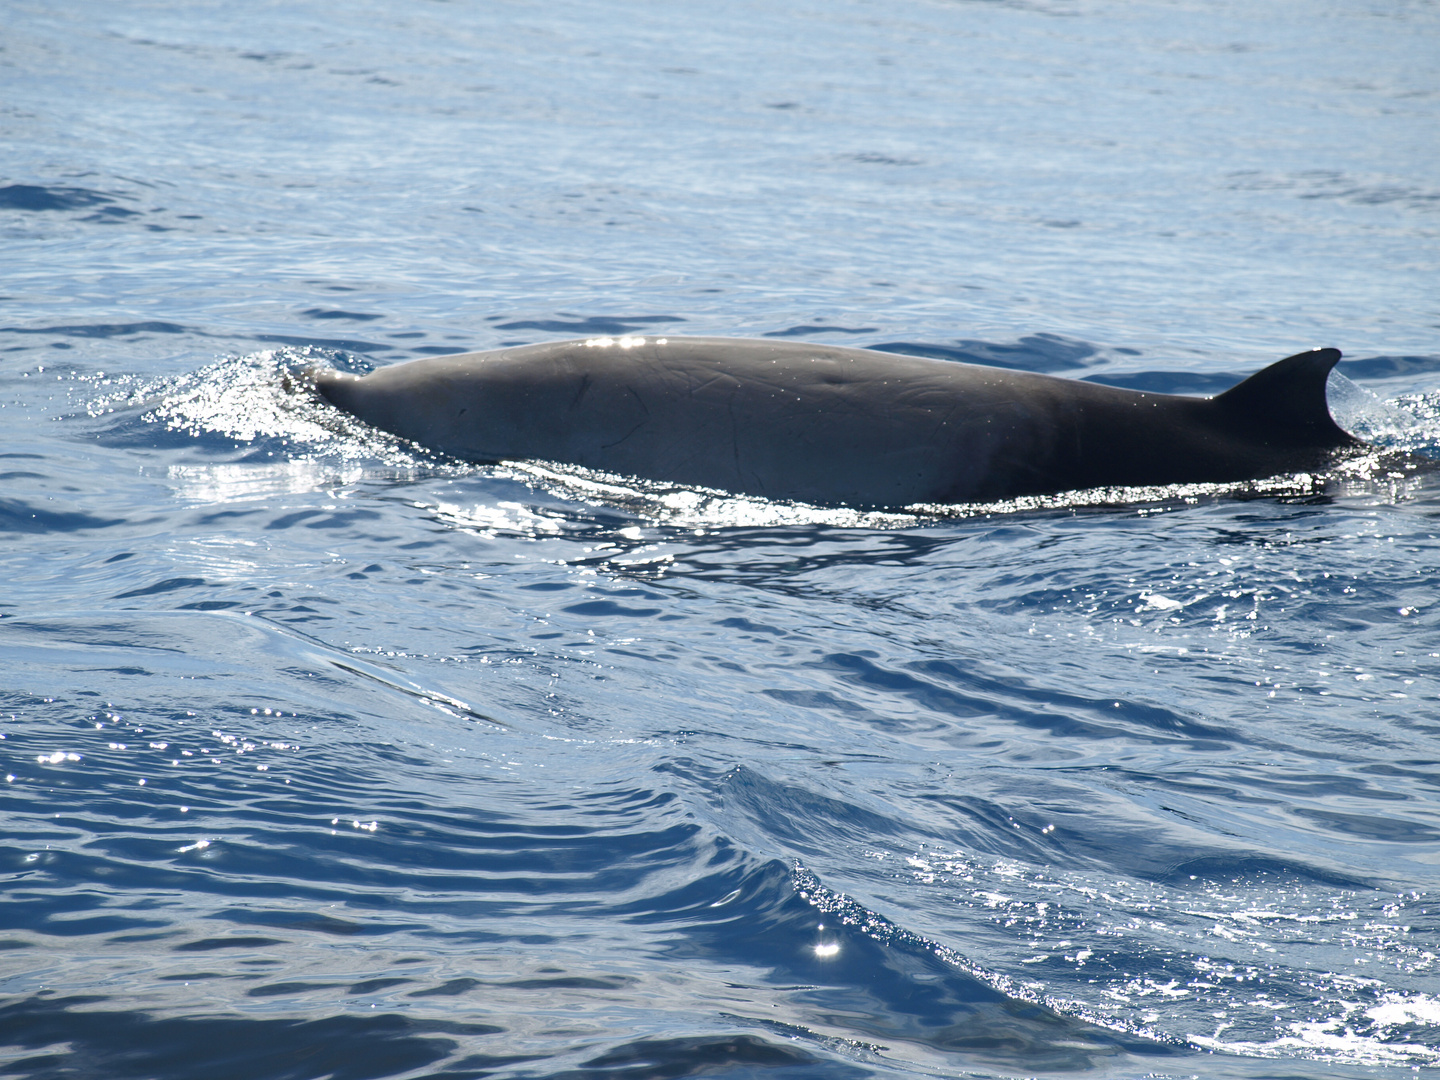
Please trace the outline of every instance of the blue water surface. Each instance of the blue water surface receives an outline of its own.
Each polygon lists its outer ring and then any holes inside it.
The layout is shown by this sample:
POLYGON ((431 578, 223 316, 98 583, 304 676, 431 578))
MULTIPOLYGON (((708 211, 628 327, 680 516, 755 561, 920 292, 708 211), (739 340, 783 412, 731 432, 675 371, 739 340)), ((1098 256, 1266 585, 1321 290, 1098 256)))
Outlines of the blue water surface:
POLYGON ((1440 1065, 1440 493, 1424 461, 1440 452, 1440 7, 1431 0, 1314 3, 911 0, 657 5, 626 1, 3 2, 0 131, 0 1075, 27 1078, 674 1078, 696 1076, 1400 1077, 1440 1065), (290 373, 316 362, 350 370, 510 343, 617 334, 768 336, 874 347, 1169 392, 1214 393, 1267 362, 1317 344, 1347 352, 1331 400, 1343 422, 1382 448, 1325 474, 1234 486, 1113 491, 886 514, 782 505, 530 463, 466 466, 380 436, 308 397, 290 373))

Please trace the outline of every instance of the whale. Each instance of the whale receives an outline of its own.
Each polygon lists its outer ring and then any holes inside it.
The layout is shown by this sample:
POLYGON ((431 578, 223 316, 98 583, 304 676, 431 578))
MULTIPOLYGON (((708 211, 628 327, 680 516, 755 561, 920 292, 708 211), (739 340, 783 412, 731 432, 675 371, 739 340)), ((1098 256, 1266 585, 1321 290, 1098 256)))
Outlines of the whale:
POLYGON ((1274 363, 1211 398, 1144 392, 1017 370, 802 341, 629 335, 560 341, 411 360, 358 376, 328 369, 308 373, 314 389, 323 399, 368 424, 442 454, 478 463, 525 461, 562 463, 610 473, 776 500, 865 508, 986 502, 1088 489, 1244 481, 1319 469, 1339 451, 1360 444, 1333 421, 1326 399, 1326 379, 1342 354, 1335 348, 1313 348, 1274 363))

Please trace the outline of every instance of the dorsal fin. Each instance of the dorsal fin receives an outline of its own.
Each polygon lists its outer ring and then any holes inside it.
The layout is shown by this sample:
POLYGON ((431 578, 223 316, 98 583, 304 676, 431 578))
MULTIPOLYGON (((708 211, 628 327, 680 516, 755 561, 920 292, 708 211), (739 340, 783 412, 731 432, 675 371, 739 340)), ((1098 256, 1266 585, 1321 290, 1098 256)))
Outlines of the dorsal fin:
POLYGON ((1342 355, 1339 349, 1316 348, 1283 359, 1263 369, 1212 400, 1229 420, 1251 430, 1266 430, 1284 438, 1319 447, 1354 445, 1356 440, 1336 424, 1329 410, 1326 393, 1327 377, 1342 355))

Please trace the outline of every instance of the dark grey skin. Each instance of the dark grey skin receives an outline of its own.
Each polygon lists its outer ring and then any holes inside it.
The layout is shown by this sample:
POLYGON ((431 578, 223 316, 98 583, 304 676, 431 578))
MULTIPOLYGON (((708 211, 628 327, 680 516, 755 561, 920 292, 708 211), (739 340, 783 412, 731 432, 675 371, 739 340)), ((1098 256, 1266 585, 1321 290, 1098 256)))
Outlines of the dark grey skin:
POLYGON ((368 423, 432 449, 470 461, 541 460, 773 499, 870 508, 985 501, 1087 488, 1247 480, 1318 467, 1337 449, 1357 444, 1331 418, 1325 399, 1326 376, 1342 354, 1320 348, 1279 361, 1214 399, 1153 394, 1017 371, 827 345, 742 339, 632 337, 567 341, 417 360, 381 369, 361 378, 324 370, 313 375, 317 389, 327 400, 368 423))

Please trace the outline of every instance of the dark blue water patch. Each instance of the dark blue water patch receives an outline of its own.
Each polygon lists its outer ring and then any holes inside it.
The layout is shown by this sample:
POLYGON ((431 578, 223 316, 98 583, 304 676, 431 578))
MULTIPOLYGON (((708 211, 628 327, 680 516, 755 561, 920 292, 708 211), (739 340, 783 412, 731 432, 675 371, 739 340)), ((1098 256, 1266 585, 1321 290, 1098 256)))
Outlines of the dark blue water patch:
MULTIPOLYGON (((571 316, 547 320, 523 320, 508 322, 495 322, 496 329, 518 330, 522 329, 537 330, 552 333, 570 333, 582 336, 631 334, 652 325, 685 322, 681 317, 665 315, 650 316, 594 317, 571 316)), ((494 321, 504 316, 490 317, 486 321, 494 321)))
MULTIPOLYGON (((427 1069, 430 1080, 474 1080, 541 1059, 544 1055, 473 1052, 507 1030, 494 1024, 418 1018, 393 1014, 345 1014, 317 1019, 167 1018, 136 1010, 105 1010, 102 997, 75 995, 61 999, 36 995, 0 1010, 0 1044, 43 1052, 11 1062, 6 1073, 31 1080, 70 1075, 185 1080, 200 1074, 215 1080, 320 1080, 369 1080, 427 1069), (50 1050, 63 1044, 69 1052, 50 1050)), ((869 1072, 851 1063, 825 1058, 787 1038, 774 1040, 747 1033, 635 1039, 591 1055, 574 1066, 544 1074, 554 1080, 678 1080, 692 1076, 762 1074, 784 1080, 856 1080, 869 1072)))
POLYGON ((266 948, 286 944, 285 939, 254 936, 234 936, 186 942, 172 948, 177 952, 211 952, 224 949, 266 948))
POLYGON ((0 327, 0 334, 57 335, 93 339, 126 338, 141 334, 186 334, 202 336, 210 336, 195 328, 163 321, 146 321, 133 323, 113 324, 85 324, 38 327, 0 327))
POLYGON ((737 630, 749 637, 758 634, 785 636, 788 632, 778 627, 753 622, 747 618, 735 617, 717 621, 715 625, 737 630))
POLYGON ((246 992, 246 996, 251 998, 292 997, 318 990, 343 989, 347 987, 346 982, 298 981, 274 983, 253 987, 246 992))
POLYGON ((738 810, 755 822, 767 835, 780 837, 801 850, 811 851, 816 837, 826 837, 828 843, 839 842, 861 846, 883 842, 899 843, 911 833, 907 823, 846 798, 818 791, 805 785, 769 777, 757 768, 739 766, 719 772, 677 759, 670 770, 679 775, 689 774, 692 780, 708 788, 730 808, 738 810))
POLYGON ((1369 891, 1375 887, 1373 882, 1337 870, 1317 867, 1297 859, 1281 859, 1247 852, 1233 851, 1221 853, 1213 852, 1182 859, 1143 876, 1157 883, 1203 890, 1212 885, 1266 885, 1277 888, 1288 884, 1317 885, 1369 891))
POLYGON ((1440 192, 1416 185, 1391 182, 1367 182, 1359 177, 1334 169, 1309 169, 1285 175, 1248 169, 1232 173, 1229 187, 1233 190, 1282 192, 1303 200, 1332 200, 1364 206, 1395 204, 1414 210, 1434 210, 1440 203, 1440 192))
MULTIPOLYGON (((140 211, 131 210, 127 208, 116 206, 107 206, 83 218, 83 221, 105 224, 118 224, 132 217, 140 216, 140 211)), ((164 228, 159 226, 151 226, 158 231, 164 228)))
POLYGON ((917 166, 923 163, 918 159, 898 157, 876 152, 864 152, 845 155, 843 159, 863 164, 873 164, 895 166, 917 166))
POLYGON ((405 995, 410 998, 439 997, 457 997, 468 993, 472 990, 481 985, 480 980, 466 977, 450 980, 437 986, 411 992, 405 995))
POLYGON ((46 896, 44 904, 34 902, 22 879, 11 890, 12 900, 6 905, 0 928, 7 931, 38 932, 54 938, 67 938, 97 935, 111 935, 130 930, 169 928, 169 918, 138 917, 117 912, 96 913, 96 898, 90 889, 84 895, 46 896), (73 916, 78 912, 91 913, 79 918, 73 916))
POLYGON ((365 322, 381 319, 383 315, 371 313, 363 313, 340 310, 315 308, 311 308, 301 312, 302 316, 313 319, 322 320, 343 320, 365 322))
POLYGON ((559 977, 527 978, 506 980, 498 985, 522 989, 568 989, 613 990, 621 989, 635 985, 637 980, 626 976, 600 977, 576 976, 557 976, 559 977))
MULTIPOLYGON (((306 910, 266 910, 247 906, 225 910, 209 917, 242 926, 262 926, 294 932, 323 934, 328 936, 348 938, 381 936, 405 927, 394 923, 384 923, 374 920, 362 922, 306 910)), ((208 939, 209 940, 233 941, 250 939, 238 938, 208 939)), ((194 945, 175 946, 174 951, 182 951, 194 945)))
POLYGON ((1290 811, 1298 816, 1310 819, 1324 826, 1326 830, 1344 835, 1389 843, 1416 843, 1432 845, 1440 838, 1440 832, 1432 827, 1400 818, 1373 814, 1365 815, 1313 808, 1297 807, 1290 811))
MULTIPOLYGON (((137 1010, 113 1009, 110 1000, 96 995, 55 997, 39 994, 0 1008, 0 1045, 41 1052, 8 1062, 6 1074, 36 1080, 68 1076, 181 1080, 201 1075, 218 1080, 306 1080, 325 1077, 340 1080, 362 1080, 410 1073, 454 1055, 458 1045, 454 1035, 470 1039, 504 1031, 495 1025, 419 1019, 393 1014, 346 1014, 316 1019, 163 1018, 137 1010)), ((486 1059, 483 1069, 458 1063, 441 1075, 456 1078, 485 1076, 499 1064, 522 1061, 523 1056, 486 1059)))
POLYGON ((209 587, 210 583, 201 578, 180 577, 166 579, 147 586, 116 594, 112 599, 121 599, 152 595, 197 587, 209 587))
POLYGON ((988 794, 937 790, 921 793, 917 801, 935 812, 928 827, 938 845, 960 844, 971 850, 1032 865, 1121 873, 1139 880, 1203 890, 1214 883, 1313 887, 1320 886, 1373 890, 1377 883, 1301 856, 1240 847, 1218 837, 1197 850, 1191 837, 1177 848, 1177 836, 1162 826, 1137 831, 1131 818, 1133 797, 1122 798, 1116 811, 1101 808, 1094 789, 1152 793, 1163 814, 1184 822, 1194 816, 1170 804, 1174 796, 1193 808, 1198 798, 1215 805, 1258 805, 1252 793, 1234 789, 1219 793, 1206 789, 1201 776, 1164 777, 1109 767, 1097 770, 1057 770, 1041 781, 1031 777, 992 780, 988 794))
POLYGON ((270 521, 263 527, 267 530, 285 530, 300 524, 309 529, 340 529, 347 528, 357 522, 377 520, 382 516, 376 511, 364 508, 342 512, 327 512, 313 509, 293 512, 270 521))
POLYGON ((843 333, 852 334, 873 333, 878 328, 872 327, 848 327, 815 323, 793 326, 784 330, 767 332, 762 337, 773 338, 801 337, 814 333, 843 333))
POLYGON ((871 691, 883 698, 896 696, 937 716, 961 721, 1000 715, 1020 725, 1043 731, 1063 740, 1139 740, 1153 744, 1181 744, 1191 750, 1220 750, 1247 743, 1233 728, 1187 716, 1175 710, 1136 700, 1118 701, 1111 695, 1096 697, 1028 683, 1018 675, 1000 679, 977 665, 968 667, 950 659, 910 661, 893 668, 863 655, 837 652, 812 665, 833 674, 859 691, 871 691))
POLYGON ((1355 380, 1372 379, 1382 379, 1430 373, 1440 371, 1440 356, 1426 355, 1396 355, 1392 356, 1379 356, 1343 361, 1339 369, 1342 374, 1355 380))
POLYGON ((646 607, 642 608, 628 607, 609 600, 596 600, 570 605, 561 609, 567 613, 591 617, 602 617, 647 618, 663 614, 664 608, 646 607))
POLYGON ((105 528, 127 523, 125 518, 106 518, 80 511, 67 511, 46 509, 26 503, 18 499, 0 498, 0 533, 66 533, 105 528))
POLYGON ((80 187, 13 184, 0 188, 0 208, 36 212, 42 211, 87 209, 94 206, 114 203, 115 195, 80 187))
POLYGON ((907 355, 1043 373, 1069 370, 1085 366, 1085 362, 1099 353, 1095 347, 1087 343, 1047 333, 1021 337, 1014 345, 961 338, 952 344, 897 341, 874 344, 868 347, 875 350, 907 355))

